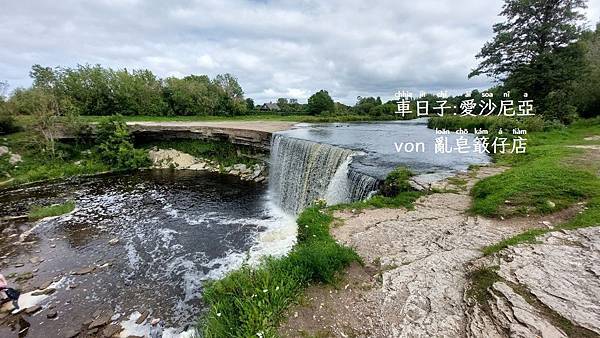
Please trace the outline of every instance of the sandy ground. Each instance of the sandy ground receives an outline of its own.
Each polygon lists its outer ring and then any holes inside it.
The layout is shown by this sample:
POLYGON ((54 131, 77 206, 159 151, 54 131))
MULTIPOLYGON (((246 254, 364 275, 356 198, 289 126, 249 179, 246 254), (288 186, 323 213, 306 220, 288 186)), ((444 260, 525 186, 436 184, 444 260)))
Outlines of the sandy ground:
POLYGON ((287 311, 287 322, 282 324, 279 331, 282 336, 299 337, 315 335, 319 337, 461 337, 470 335, 466 311, 468 307, 464 298, 469 263, 483 256, 480 249, 531 227, 542 227, 560 222, 573 216, 581 205, 546 217, 526 217, 502 221, 473 216, 466 213, 471 201, 467 192, 477 180, 501 172, 502 168, 480 168, 475 175, 461 175, 467 182, 466 186, 458 187, 446 182, 444 188, 451 188, 456 192, 438 193, 426 196, 417 201, 414 210, 394 209, 373 209, 356 214, 349 212, 341 212, 335 215, 344 221, 342 225, 331 230, 336 240, 354 248, 366 263, 365 267, 355 265, 348 269, 343 281, 335 287, 325 286, 314 286, 309 289, 303 302, 287 311))
POLYGON ((297 122, 273 121, 203 121, 185 122, 181 122, 127 122, 128 125, 134 125, 156 127, 185 127, 194 128, 205 127, 226 128, 248 130, 252 130, 268 132, 276 132, 291 129, 297 122))

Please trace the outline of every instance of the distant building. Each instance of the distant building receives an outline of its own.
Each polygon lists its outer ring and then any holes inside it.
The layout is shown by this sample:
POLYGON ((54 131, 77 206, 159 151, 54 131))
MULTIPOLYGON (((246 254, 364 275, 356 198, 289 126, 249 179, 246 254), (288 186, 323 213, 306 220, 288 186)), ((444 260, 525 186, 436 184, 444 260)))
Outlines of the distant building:
POLYGON ((280 108, 277 103, 270 102, 268 103, 264 103, 260 108, 261 111, 280 111, 280 108))

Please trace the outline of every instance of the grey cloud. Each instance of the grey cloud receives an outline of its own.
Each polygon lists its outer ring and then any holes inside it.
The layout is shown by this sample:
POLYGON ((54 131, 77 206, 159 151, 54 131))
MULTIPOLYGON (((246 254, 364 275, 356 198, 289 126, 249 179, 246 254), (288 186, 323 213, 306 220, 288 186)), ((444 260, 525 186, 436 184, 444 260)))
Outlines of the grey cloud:
MULTIPOLYGON (((485 78, 467 79, 466 75, 476 63, 474 56, 492 34, 491 27, 502 4, 501 0, 488 1, 468 0, 442 2, 433 0, 407 2, 350 0, 316 1, 179 0, 175 1, 109 0, 86 2, 73 0, 55 1, 24 1, 4 3, 0 18, 0 79, 7 80, 13 86, 29 85, 28 72, 32 64, 73 66, 79 63, 97 63, 117 68, 147 68, 162 76, 183 76, 191 73, 213 75, 229 71, 238 77, 247 95, 260 102, 283 96, 305 99, 316 90, 327 89, 336 99, 352 104, 357 95, 378 95, 385 99, 391 98, 397 89, 424 90, 446 89, 457 92, 490 86, 490 80, 485 78)), ((598 4, 590 4, 589 17, 598 19, 598 4)))

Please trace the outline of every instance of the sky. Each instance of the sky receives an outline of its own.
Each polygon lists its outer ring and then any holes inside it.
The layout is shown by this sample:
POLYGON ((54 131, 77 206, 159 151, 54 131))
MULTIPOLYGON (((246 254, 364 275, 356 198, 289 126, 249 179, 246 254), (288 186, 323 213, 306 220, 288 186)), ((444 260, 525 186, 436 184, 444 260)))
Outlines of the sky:
MULTIPOLYGON (((467 78, 467 74, 477 63, 475 56, 485 42, 492 37, 492 25, 498 21, 503 0, 429 0, 409 1, 387 0, 284 0, 280 1, 254 0, 65 0, 57 1, 1 0, 0 13, 0 81, 7 81, 11 88, 30 85, 29 71, 32 64, 73 67, 79 64, 98 64, 114 68, 143 68, 151 70, 160 77, 206 74, 212 77, 220 73, 231 73, 237 77, 247 97, 252 97, 258 104, 282 97, 295 98, 303 102, 316 91, 326 88, 335 100, 349 104, 355 103, 357 96, 381 96, 384 100, 393 98, 395 92, 402 90, 435 92, 446 89, 451 95, 489 87, 492 81, 485 77, 467 78)), ((600 0, 590 0, 585 13, 591 28, 600 20, 600 0)))

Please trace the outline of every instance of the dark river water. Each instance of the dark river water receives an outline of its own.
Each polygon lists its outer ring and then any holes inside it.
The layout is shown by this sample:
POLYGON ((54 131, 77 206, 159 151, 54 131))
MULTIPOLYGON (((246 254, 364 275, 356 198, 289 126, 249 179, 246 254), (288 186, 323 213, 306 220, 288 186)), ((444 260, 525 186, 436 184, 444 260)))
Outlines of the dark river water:
MULTIPOLYGON (((115 316, 129 330, 121 335, 144 334, 148 325, 134 325, 134 319, 146 310, 151 312, 150 318, 158 317, 163 320, 169 334, 181 332, 195 323, 203 308, 199 297, 205 281, 219 278, 245 261, 252 263, 262 254, 282 254, 290 248, 295 237, 294 219, 278 213, 269 204, 266 185, 243 182, 236 177, 202 172, 165 170, 161 171, 142 171, 126 175, 105 175, 69 183, 47 184, 20 190, 0 192, 1 217, 25 214, 33 204, 47 205, 68 200, 76 201, 76 210, 68 215, 42 221, 18 244, 14 244, 18 236, 3 236, 1 271, 5 276, 33 272, 33 277, 19 286, 24 290, 33 289, 49 280, 54 280, 57 291, 47 298, 22 296, 21 306, 26 307, 39 303, 45 308, 37 314, 23 317, 31 324, 27 337, 60 337, 72 329, 78 329, 101 311, 115 316), (45 313, 51 310, 59 312, 57 319, 47 319, 45 313), (88 267, 95 267, 94 271, 81 275, 72 275, 88 267)), ((12 333, 7 327, 0 328, 0 337, 16 336, 19 324, 12 333)), ((23 231, 33 224, 17 224, 23 231)))

